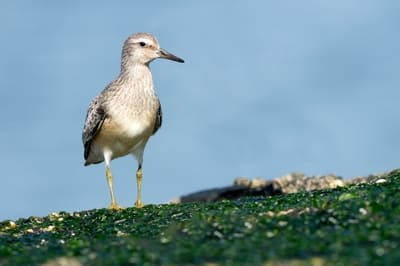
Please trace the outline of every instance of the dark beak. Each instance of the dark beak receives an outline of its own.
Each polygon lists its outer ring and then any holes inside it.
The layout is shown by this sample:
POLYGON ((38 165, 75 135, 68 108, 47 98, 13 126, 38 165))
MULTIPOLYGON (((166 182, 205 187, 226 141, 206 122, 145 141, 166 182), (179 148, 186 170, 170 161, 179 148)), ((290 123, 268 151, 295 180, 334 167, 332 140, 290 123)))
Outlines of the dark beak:
POLYGON ((162 58, 174 61, 181 63, 184 63, 184 60, 172 54, 161 48, 160 49, 160 58, 162 58))

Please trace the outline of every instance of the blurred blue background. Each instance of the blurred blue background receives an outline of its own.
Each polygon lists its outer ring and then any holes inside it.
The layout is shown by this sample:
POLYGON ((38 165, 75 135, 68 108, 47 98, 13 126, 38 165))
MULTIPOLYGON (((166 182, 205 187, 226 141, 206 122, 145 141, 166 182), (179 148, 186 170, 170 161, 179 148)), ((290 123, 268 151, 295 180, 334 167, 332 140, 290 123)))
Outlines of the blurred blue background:
MULTIPOLYGON (((127 36, 135 32, 149 32, 157 36, 162 47, 186 60, 185 65, 159 59, 151 65, 157 92, 162 102, 164 114, 163 127, 149 142, 145 153, 143 195, 144 203, 162 203, 193 191, 231 184, 236 176, 274 178, 296 170, 311 175, 334 173, 347 178, 399 168, 400 134, 399 86, 400 38, 400 1, 341 0, 337 1, 225 1, 2 1, 0 8, 0 106, 1 113, 0 152, 1 175, 0 220, 31 216, 41 216, 56 211, 76 211, 108 206, 110 200, 103 165, 83 167, 83 151, 81 133, 89 101, 119 74, 121 46, 127 36)), ((138 166, 132 156, 112 161, 117 201, 124 206, 132 206, 136 197, 135 171, 138 166)))

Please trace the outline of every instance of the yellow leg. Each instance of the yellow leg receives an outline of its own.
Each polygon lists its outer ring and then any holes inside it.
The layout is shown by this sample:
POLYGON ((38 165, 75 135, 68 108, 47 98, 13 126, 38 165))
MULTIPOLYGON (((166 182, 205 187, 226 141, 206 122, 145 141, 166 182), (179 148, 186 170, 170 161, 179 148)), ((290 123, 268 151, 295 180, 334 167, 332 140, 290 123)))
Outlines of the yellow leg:
POLYGON ((136 173, 137 185, 137 199, 135 203, 135 207, 140 208, 144 206, 141 199, 141 194, 142 176, 142 171, 140 165, 136 173))
POLYGON ((107 181, 109 188, 111 199, 111 203, 109 207, 109 209, 113 209, 115 210, 122 209, 122 207, 117 204, 115 198, 113 188, 113 177, 110 169, 107 165, 106 167, 106 173, 107 181))

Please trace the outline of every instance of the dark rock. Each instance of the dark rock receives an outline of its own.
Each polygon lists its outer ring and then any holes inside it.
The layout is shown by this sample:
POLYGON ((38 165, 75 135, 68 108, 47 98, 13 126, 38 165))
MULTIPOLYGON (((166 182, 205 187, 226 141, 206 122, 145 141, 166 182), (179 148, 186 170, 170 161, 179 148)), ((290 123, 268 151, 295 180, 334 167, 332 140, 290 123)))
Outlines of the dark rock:
POLYGON ((225 199, 234 199, 247 196, 267 196, 278 195, 282 194, 280 187, 278 187, 271 181, 267 181, 263 186, 253 187, 245 185, 235 185, 219 188, 204 190, 186 195, 182 196, 178 199, 173 201, 174 203, 199 201, 200 202, 212 202, 225 199))
POLYGON ((295 172, 282 177, 276 178, 272 181, 261 178, 250 179, 243 177, 236 178, 233 185, 219 188, 204 190, 186 195, 185 195, 171 202, 173 203, 199 201, 200 202, 212 202, 225 199, 234 199, 247 196, 271 196, 291 193, 295 193, 301 191, 305 191, 325 189, 330 189, 347 185, 363 183, 383 183, 391 175, 400 172, 400 169, 396 169, 388 173, 383 173, 371 175, 364 177, 357 177, 347 180, 343 180, 342 177, 333 174, 318 176, 314 176, 306 177, 303 173, 295 172))

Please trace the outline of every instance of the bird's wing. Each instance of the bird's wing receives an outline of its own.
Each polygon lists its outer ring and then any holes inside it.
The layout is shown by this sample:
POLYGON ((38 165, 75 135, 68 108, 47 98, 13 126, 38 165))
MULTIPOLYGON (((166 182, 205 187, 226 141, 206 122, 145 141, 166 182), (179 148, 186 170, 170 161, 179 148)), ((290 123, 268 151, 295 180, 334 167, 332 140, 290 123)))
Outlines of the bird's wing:
POLYGON ((106 117, 106 113, 104 108, 101 103, 100 95, 94 98, 89 107, 88 110, 85 123, 82 134, 82 139, 84 147, 84 157, 86 161, 88 158, 92 141, 99 131, 106 117))
POLYGON ((162 111, 160 102, 158 99, 158 107, 156 119, 154 127, 152 134, 154 135, 158 130, 161 127, 162 123, 162 111))

